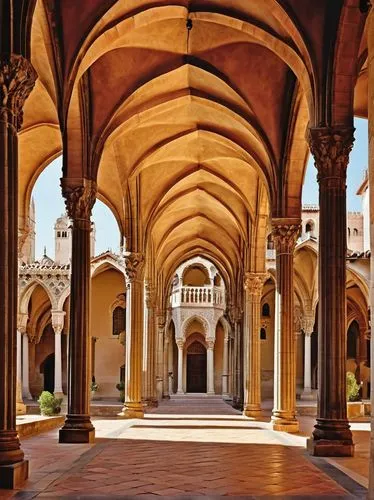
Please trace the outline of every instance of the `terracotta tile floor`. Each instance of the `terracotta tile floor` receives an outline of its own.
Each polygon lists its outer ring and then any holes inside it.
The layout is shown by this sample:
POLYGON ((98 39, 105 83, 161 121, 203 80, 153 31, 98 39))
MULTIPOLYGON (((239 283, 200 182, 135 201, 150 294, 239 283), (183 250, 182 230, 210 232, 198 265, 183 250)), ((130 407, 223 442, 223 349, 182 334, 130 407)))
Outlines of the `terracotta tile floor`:
POLYGON ((96 445, 57 445, 57 430, 23 440, 22 446, 30 461, 31 476, 23 490, 17 493, 0 490, 0 498, 84 498, 88 497, 105 498, 141 495, 174 496, 192 497, 201 495, 215 497, 224 495, 249 497, 312 498, 327 497, 340 499, 363 497, 363 490, 357 495, 346 481, 339 480, 344 474, 338 471, 338 477, 322 467, 336 471, 334 467, 322 459, 311 461, 302 448, 285 434, 272 432, 266 422, 251 422, 223 403, 218 415, 191 415, 175 414, 169 415, 164 412, 170 405, 165 405, 142 420, 130 421, 98 418, 94 420, 97 436, 96 445))

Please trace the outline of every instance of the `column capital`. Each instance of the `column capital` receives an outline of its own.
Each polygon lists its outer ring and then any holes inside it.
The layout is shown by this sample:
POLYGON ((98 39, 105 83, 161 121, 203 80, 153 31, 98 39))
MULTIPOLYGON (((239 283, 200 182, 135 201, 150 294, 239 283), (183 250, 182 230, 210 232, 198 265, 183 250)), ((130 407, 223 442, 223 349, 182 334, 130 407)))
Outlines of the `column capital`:
POLYGON ((307 336, 311 336, 313 333, 315 320, 314 315, 312 316, 304 316, 301 320, 301 327, 304 332, 305 335, 307 336))
POLYGON ((65 204, 68 215, 73 221, 81 220, 90 222, 90 219, 93 206, 96 200, 97 187, 96 182, 90 179, 83 178, 79 179, 61 178, 61 182, 62 194, 65 199, 65 204))
POLYGON ((178 348, 179 349, 183 349, 185 343, 184 339, 178 338, 177 337, 176 341, 178 348))
POLYGON ((65 316, 66 315, 65 311, 53 310, 51 311, 52 319, 52 327, 54 331, 55 334, 61 334, 64 326, 64 322, 65 316))
POLYGON ((247 294, 261 298, 263 286, 269 276, 267 273, 246 272, 244 278, 244 289, 249 293, 247 294))
POLYGON ((206 343, 207 341, 207 348, 213 350, 214 348, 215 343, 215 339, 211 338, 207 338, 206 343))
POLYGON ((155 307, 155 288, 150 280, 145 280, 145 302, 147 309, 154 309, 155 307))
POLYGON ((277 254, 281 253, 286 254, 293 253, 296 243, 297 239, 299 236, 301 228, 301 220, 298 218, 272 218, 272 233, 275 247, 277 254))
POLYGON ((18 313, 17 318, 17 329, 23 334, 27 333, 26 330, 28 319, 28 314, 26 313, 18 313))
POLYGON ((156 316, 157 320, 157 324, 158 328, 162 330, 165 328, 166 322, 166 317, 165 310, 161 309, 158 309, 157 312, 156 316))
POLYGON ((31 63, 27 59, 20 55, 16 54, 0 54, 0 114, 6 112, 8 116, 8 122, 13 125, 18 132, 22 126, 23 116, 23 107, 26 100, 34 87, 37 78, 37 74, 31 63))
POLYGON ((232 305, 229 308, 228 313, 230 320, 233 323, 240 321, 241 317, 241 311, 239 307, 232 305))
POLYGON ((346 171, 349 160, 349 155, 352 149, 354 140, 354 127, 318 127, 316 128, 309 128, 307 138, 311 152, 315 161, 315 166, 318 172, 317 178, 318 182, 323 181, 327 181, 327 187, 341 187, 345 188, 346 171))
POLYGON ((144 254, 139 252, 124 252, 126 282, 131 283, 135 281, 141 281, 143 278, 143 274, 145 262, 144 254))

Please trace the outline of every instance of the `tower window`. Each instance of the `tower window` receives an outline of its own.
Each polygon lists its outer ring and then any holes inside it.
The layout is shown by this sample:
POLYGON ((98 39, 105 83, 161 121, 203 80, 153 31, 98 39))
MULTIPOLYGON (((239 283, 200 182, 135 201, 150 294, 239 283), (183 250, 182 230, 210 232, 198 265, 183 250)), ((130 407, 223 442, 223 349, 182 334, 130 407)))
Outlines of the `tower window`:
POLYGON ((60 231, 57 232, 57 237, 60 237, 61 235, 60 231))
POLYGON ((266 340, 266 330, 265 328, 261 328, 260 333, 260 339, 262 340, 266 340))
POLYGON ((268 303, 264 303, 262 307, 262 316, 265 317, 270 317, 270 308, 268 303))
POLYGON ((355 227, 353 230, 353 234, 354 236, 358 236, 358 231, 355 227))
POLYGON ((123 331, 125 330, 125 309, 119 306, 117 306, 114 310, 112 316, 112 335, 118 335, 123 331))

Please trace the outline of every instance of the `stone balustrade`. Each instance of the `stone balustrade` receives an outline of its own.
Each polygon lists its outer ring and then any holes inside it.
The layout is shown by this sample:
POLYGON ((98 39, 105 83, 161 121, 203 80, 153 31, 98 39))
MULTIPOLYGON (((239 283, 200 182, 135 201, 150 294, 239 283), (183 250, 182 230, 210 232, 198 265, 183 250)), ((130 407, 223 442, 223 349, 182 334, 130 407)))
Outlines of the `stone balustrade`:
POLYGON ((215 307, 225 309, 225 300, 224 291, 222 288, 214 286, 203 286, 199 287, 189 286, 182 286, 174 289, 171 298, 171 303, 172 307, 188 306, 197 307, 215 307))

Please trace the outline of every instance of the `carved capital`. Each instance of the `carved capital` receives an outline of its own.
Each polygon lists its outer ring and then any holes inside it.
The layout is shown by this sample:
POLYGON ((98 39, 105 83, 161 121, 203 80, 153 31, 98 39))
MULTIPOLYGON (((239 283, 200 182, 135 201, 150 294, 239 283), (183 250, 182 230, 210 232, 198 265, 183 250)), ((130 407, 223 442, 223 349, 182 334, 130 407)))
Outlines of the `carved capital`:
POLYGON ((135 281, 141 281, 143 278, 143 273, 145 261, 143 253, 129 252, 124 252, 126 282, 131 283, 135 281))
POLYGON ((301 320, 301 327, 304 332, 305 335, 309 336, 313 334, 315 320, 314 316, 304 316, 301 320))
POLYGON ((147 280, 145 282, 145 301, 147 309, 153 309, 155 306, 155 287, 153 286, 151 281, 147 280))
POLYGON ((26 313, 19 313, 17 316, 17 328, 21 333, 22 334, 26 334, 27 323, 28 321, 28 314, 26 313))
POLYGON ((207 348, 213 350, 214 348, 215 343, 215 339, 209 338, 207 340, 207 348))
POLYGON ((235 323, 241 320, 241 311, 239 307, 235 306, 231 305, 233 306, 230 306, 228 313, 230 321, 234 324, 235 323))
POLYGON ((74 221, 79 220, 90 221, 93 206, 96 200, 97 187, 96 182, 89 179, 70 179, 62 178, 61 181, 62 194, 65 199, 65 203, 68 216, 74 221))
POLYGON ((268 277, 268 273, 262 273, 246 272, 244 278, 244 288, 248 293, 249 295, 254 297, 261 298, 263 286, 265 282, 268 277))
POLYGON ((277 254, 288 253, 293 253, 296 243, 300 233, 301 228, 301 224, 299 219, 294 219, 281 218, 277 219, 272 219, 272 233, 275 247, 277 254))
POLYGON ((30 62, 21 55, 11 54, 0 54, 0 115, 7 114, 7 120, 17 131, 21 129, 23 118, 23 108, 26 100, 34 87, 37 78, 37 74, 30 62))
POLYGON ((181 338, 177 339, 176 340, 176 344, 177 342, 178 349, 183 349, 184 345, 184 339, 179 339, 181 338))
POLYGON ((326 187, 336 188, 337 187, 345 189, 346 177, 346 171, 349 160, 349 155, 352 149, 354 140, 354 128, 332 128, 324 127, 322 128, 310 128, 308 132, 308 141, 310 149, 315 161, 315 166, 318 172, 317 178, 319 182, 323 182, 326 187))
POLYGON ((55 333, 60 335, 62 331, 64 326, 65 311, 57 311, 53 310, 51 311, 52 319, 52 327, 55 333))

